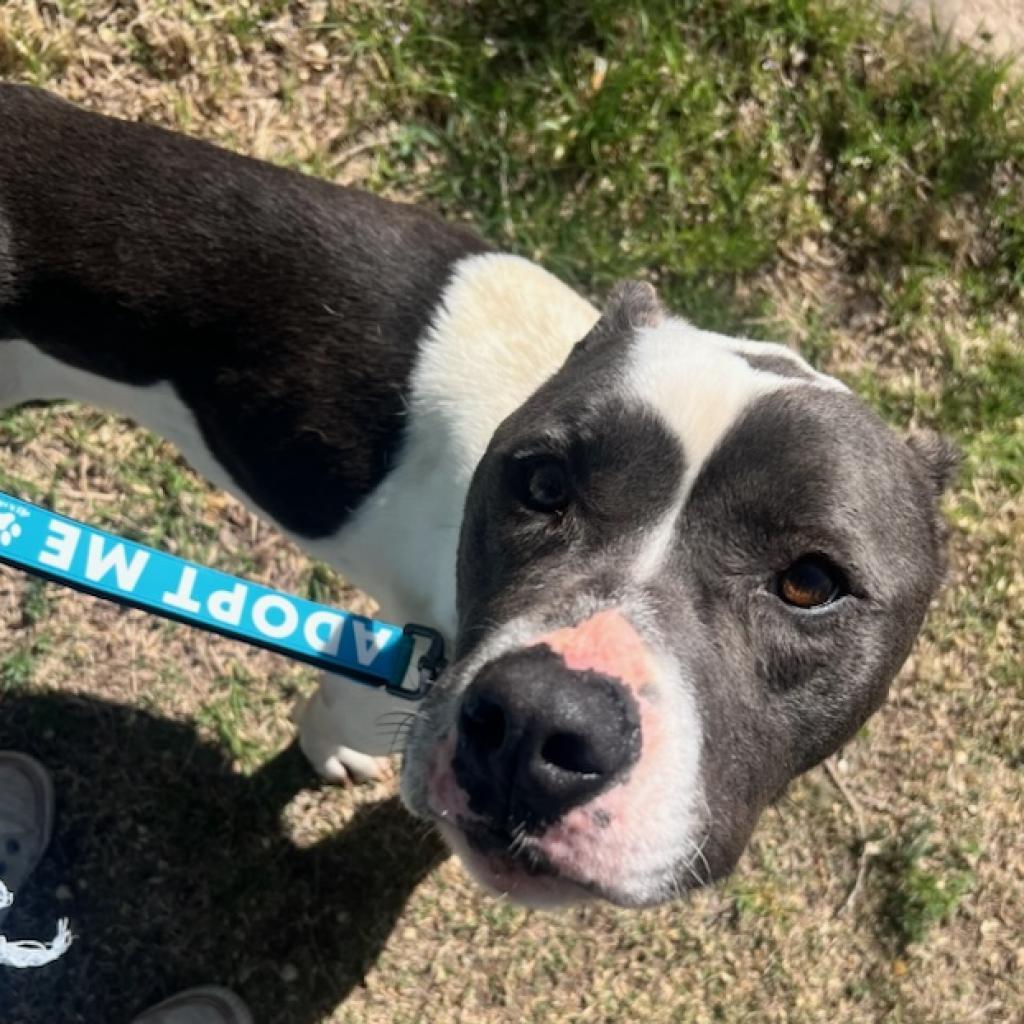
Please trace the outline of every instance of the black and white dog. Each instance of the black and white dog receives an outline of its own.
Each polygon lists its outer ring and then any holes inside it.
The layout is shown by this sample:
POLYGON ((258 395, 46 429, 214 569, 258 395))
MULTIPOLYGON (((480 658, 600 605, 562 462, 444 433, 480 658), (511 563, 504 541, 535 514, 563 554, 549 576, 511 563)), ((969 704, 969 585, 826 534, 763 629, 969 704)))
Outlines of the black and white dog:
MULTIPOLYGON (((32 399, 75 398, 122 412, 174 442, 198 471, 244 498, 280 528, 375 596, 390 619, 435 624, 454 641, 455 661, 418 713, 406 750, 401 793, 412 812, 434 821, 480 881, 527 903, 554 903, 595 895, 625 905, 653 904, 731 870, 763 809, 795 777, 837 749, 878 706, 910 648, 942 572, 938 499, 956 460, 941 440, 900 438, 852 394, 783 347, 709 334, 663 312, 649 286, 620 285, 603 315, 537 265, 500 252, 428 213, 251 160, 166 131, 92 115, 35 89, 0 85, 0 408, 32 399)), ((373 775, 377 762, 338 746, 334 729, 354 688, 328 680, 304 713, 301 744, 322 774, 373 775)))

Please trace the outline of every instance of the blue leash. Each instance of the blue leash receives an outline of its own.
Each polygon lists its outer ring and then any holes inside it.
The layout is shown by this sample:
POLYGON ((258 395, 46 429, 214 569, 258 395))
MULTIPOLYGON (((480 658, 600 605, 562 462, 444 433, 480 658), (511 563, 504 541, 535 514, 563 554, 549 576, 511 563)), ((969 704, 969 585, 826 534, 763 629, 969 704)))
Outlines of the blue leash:
POLYGON ((0 492, 0 562, 89 594, 284 655, 408 700, 422 699, 444 665, 443 639, 436 630, 411 623, 403 628, 296 597, 153 549, 60 515, 0 492))

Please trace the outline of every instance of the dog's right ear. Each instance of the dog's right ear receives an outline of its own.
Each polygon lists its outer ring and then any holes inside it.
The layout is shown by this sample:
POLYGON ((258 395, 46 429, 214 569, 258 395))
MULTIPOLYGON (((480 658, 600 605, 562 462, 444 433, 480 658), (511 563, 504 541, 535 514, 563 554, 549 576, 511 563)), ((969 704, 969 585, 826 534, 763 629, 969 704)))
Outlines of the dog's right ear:
POLYGON ((610 293, 602 320, 607 319, 613 320, 616 326, 622 329, 658 326, 665 319, 665 312, 654 288, 651 284, 641 281, 621 281, 614 286, 610 293))
POLYGON ((591 350, 607 340, 618 339, 631 335, 636 329, 657 326, 664 320, 665 312, 653 286, 646 282, 638 281, 621 281, 612 288, 603 313, 585 337, 575 346, 573 354, 591 350))

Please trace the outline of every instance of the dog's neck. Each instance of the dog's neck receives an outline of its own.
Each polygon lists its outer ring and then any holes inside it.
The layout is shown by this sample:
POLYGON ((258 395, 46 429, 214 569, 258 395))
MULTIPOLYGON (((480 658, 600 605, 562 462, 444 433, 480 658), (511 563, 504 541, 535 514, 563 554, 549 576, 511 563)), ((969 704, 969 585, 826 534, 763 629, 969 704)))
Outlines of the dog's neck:
POLYGON ((420 344, 410 389, 406 433, 395 468, 335 536, 304 545, 371 593, 393 618, 427 622, 454 637, 456 551, 466 493, 473 472, 497 426, 563 363, 573 345, 589 331, 599 315, 595 309, 551 274, 525 259, 501 254, 471 256, 457 264, 420 344))

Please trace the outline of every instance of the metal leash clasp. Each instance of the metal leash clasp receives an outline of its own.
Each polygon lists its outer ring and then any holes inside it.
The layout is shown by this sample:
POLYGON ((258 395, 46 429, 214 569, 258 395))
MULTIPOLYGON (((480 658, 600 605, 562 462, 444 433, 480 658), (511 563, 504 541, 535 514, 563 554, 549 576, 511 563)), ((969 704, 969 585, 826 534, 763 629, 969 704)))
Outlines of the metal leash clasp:
POLYGON ((407 669, 400 684, 388 683, 385 687, 390 694, 408 700, 419 700, 425 697, 447 664, 444 654, 444 637, 434 628, 409 622, 403 629, 403 635, 412 639, 414 646, 407 669), (426 649, 417 657, 417 648, 422 648, 422 641, 426 641, 426 649))

